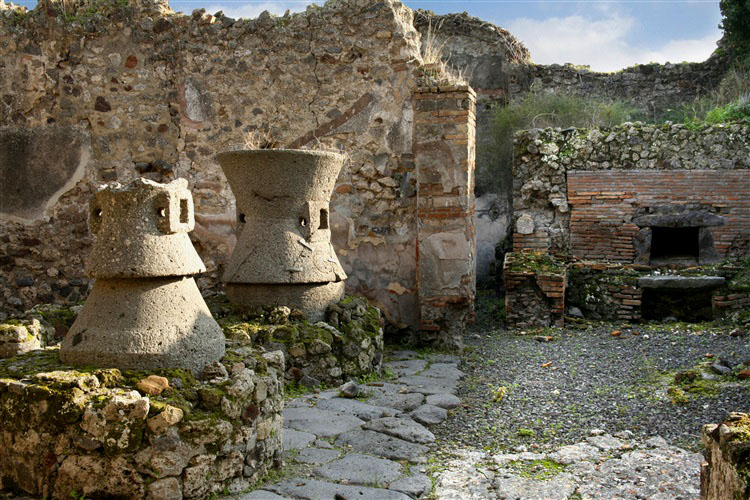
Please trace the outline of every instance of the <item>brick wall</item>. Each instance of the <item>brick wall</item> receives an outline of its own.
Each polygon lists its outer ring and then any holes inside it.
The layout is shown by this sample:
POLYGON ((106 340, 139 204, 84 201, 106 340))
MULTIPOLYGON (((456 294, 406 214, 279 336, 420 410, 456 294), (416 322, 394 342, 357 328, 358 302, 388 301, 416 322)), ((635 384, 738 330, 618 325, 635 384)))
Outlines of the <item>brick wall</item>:
POLYGON ((415 93, 414 140, 415 163, 417 174, 418 235, 417 240, 417 277, 419 297, 420 325, 419 329, 423 340, 436 341, 444 345, 455 347, 461 345, 464 326, 472 319, 475 287, 475 251, 473 182, 475 154, 475 109, 476 95, 468 85, 419 88, 415 93))
POLYGON ((750 292, 736 292, 723 290, 712 295, 712 306, 715 319, 716 318, 722 318, 737 311, 746 310, 744 311, 750 310, 750 292))
POLYGON ((563 326, 564 318, 567 271, 562 267, 559 273, 539 272, 532 269, 518 269, 513 265, 518 261, 519 253, 506 253, 504 264, 505 298, 506 320, 508 327, 516 328, 556 326, 563 326))
POLYGON ((648 211, 649 207, 672 204, 694 206, 708 209, 726 218, 726 225, 709 228, 713 236, 715 249, 720 257, 729 256, 741 247, 750 236, 750 176, 747 170, 722 171, 706 170, 640 171, 574 171, 568 171, 568 203, 570 207, 570 249, 573 256, 594 260, 606 260, 616 262, 633 262, 636 254, 634 238, 640 230, 632 221, 637 209, 648 211))

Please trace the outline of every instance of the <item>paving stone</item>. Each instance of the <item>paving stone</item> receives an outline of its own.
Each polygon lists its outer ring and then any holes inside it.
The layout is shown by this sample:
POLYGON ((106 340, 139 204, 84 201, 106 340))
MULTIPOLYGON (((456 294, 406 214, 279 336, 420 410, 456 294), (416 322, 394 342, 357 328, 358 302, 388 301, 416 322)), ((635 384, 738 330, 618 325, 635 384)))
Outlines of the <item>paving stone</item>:
POLYGON ((418 392, 426 395, 448 393, 455 394, 457 387, 457 381, 450 379, 442 379, 418 375, 400 377, 394 381, 398 384, 406 384, 409 388, 409 392, 418 392))
MULTIPOLYGON (((654 442, 655 447, 638 446, 635 450, 623 452, 621 448, 602 452, 589 442, 582 442, 545 454, 534 453, 500 454, 489 457, 487 453, 456 449, 456 456, 445 461, 443 470, 438 473, 435 494, 442 500, 494 499, 507 498, 539 499, 543 498, 566 499, 576 491, 582 498, 599 499, 648 498, 654 500, 700 498, 700 465, 703 460, 702 455, 668 445, 659 439, 654 442), (563 462, 565 457, 575 461, 555 476, 542 480, 520 477, 515 464, 520 460, 527 461, 538 460, 545 457, 563 462)), ((606 434, 596 434, 600 444, 614 445, 613 437, 606 434)))
POLYGON ((434 425, 440 423, 446 419, 448 414, 446 409, 428 404, 424 404, 410 413, 411 418, 422 424, 429 425, 434 425))
POLYGON ((420 373, 420 376, 446 379, 451 380, 459 380, 465 376, 465 374, 457 368, 455 364, 439 363, 434 363, 426 370, 420 373))
POLYGON ((374 405, 379 406, 390 407, 405 412, 411 411, 422 405, 425 399, 424 395, 420 393, 406 393, 402 394, 384 394, 374 396, 368 399, 368 403, 374 405))
POLYGON ((313 445, 318 448, 333 449, 333 445, 332 445, 327 441, 319 439, 316 439, 313 445))
POLYGON ((576 484, 572 475, 565 473, 561 473, 547 480, 537 480, 524 478, 513 474, 505 473, 497 476, 494 481, 495 491, 497 498, 517 498, 534 499, 557 500, 567 500, 576 490, 576 484))
POLYGON ((240 496, 232 497, 238 500, 287 500, 287 497, 283 497, 276 494, 270 491, 264 490, 256 490, 251 492, 239 495, 240 496))
POLYGON ((600 455, 599 449, 586 443, 579 443, 572 445, 564 446, 549 455, 550 459, 562 464, 567 465, 586 460, 592 460, 596 458, 600 455))
POLYGON ((329 463, 314 470, 314 474, 322 478, 335 481, 340 481, 352 484, 380 484, 392 482, 403 474, 403 467, 399 463, 389 460, 355 453, 351 453, 338 460, 329 463))
POLYGON ((703 460, 702 455, 673 447, 648 450, 638 450, 623 454, 621 458, 606 460, 591 474, 580 478, 579 492, 583 498, 648 498, 656 500, 663 500, 679 498, 700 498, 700 465, 703 460), (611 478, 618 478, 614 482, 611 478))
POLYGON ((597 436, 591 436, 587 438, 587 442, 603 451, 618 450, 624 443, 620 440, 614 437, 609 434, 605 434, 597 436))
POLYGON ((409 360, 385 362, 383 366, 390 369, 396 377, 408 375, 414 375, 422 371, 426 368, 427 362, 422 359, 409 359, 409 360))
POLYGON ((319 401, 334 398, 339 396, 339 391, 336 389, 330 389, 316 393, 307 394, 286 402, 284 407, 302 407, 314 405, 319 401))
POLYGON ((665 439, 659 436, 655 436, 655 437, 650 438, 645 442, 645 446, 649 447, 650 448, 660 448, 667 447, 668 445, 665 439))
POLYGON ((307 447, 316 439, 315 435, 307 432, 297 431, 297 430, 285 428, 283 431, 283 450, 286 451, 300 449, 307 447))
POLYGON ((371 421, 363 425, 363 429, 371 430, 416 443, 425 444, 430 443, 435 441, 435 436, 426 428, 413 420, 409 418, 386 417, 371 421))
POLYGON ((396 491, 361 486, 345 485, 299 477, 291 479, 267 488, 277 493, 295 498, 313 500, 330 500, 343 498, 349 500, 412 500, 406 495, 396 491))
POLYGON ((499 465, 505 465, 512 462, 525 461, 530 461, 541 460, 545 458, 545 455, 541 453, 525 452, 520 453, 502 454, 493 455, 492 459, 493 461, 499 465))
POLYGON ((402 350, 396 351, 391 353, 388 357, 389 359, 397 361, 401 360, 405 360, 416 359, 421 357, 419 353, 409 350, 402 350))
POLYGON ((385 458, 396 460, 406 459, 411 460, 426 453, 428 449, 426 446, 409 442, 401 439, 373 431, 361 429, 358 429, 339 435, 335 443, 338 446, 343 446, 350 445, 352 450, 371 454, 385 458))
POLYGON ((316 408, 285 408, 283 411, 284 425, 289 428, 315 434, 316 436, 326 438, 333 437, 356 428, 362 425, 364 421, 356 417, 344 413, 318 409, 316 408))
POLYGON ((457 449, 454 458, 449 458, 444 464, 447 468, 436 477, 435 496, 441 500, 482 500, 500 498, 494 495, 492 481, 495 475, 481 465, 487 462, 487 457, 485 453, 476 451, 470 451, 466 449, 457 449))
POLYGON ((327 400, 319 401, 315 408, 348 414, 367 421, 387 416, 393 416, 399 413, 399 409, 389 408, 369 404, 356 400, 340 398, 333 398, 327 400))
POLYGON ((398 491, 406 494, 413 498, 417 498, 421 497, 430 491, 432 487, 432 481, 426 474, 414 474, 413 475, 407 476, 391 483, 388 488, 391 490, 398 491))
POLYGON ((452 409, 461 406, 461 400, 456 396, 452 394, 434 394, 427 396, 426 403, 431 405, 440 407, 446 409, 452 409))
POLYGON ((314 465, 318 465, 326 463, 339 458, 340 454, 338 450, 331 449, 311 448, 313 447, 302 450, 297 456, 293 457, 295 462, 314 465))
POLYGON ((380 395, 403 394, 415 391, 409 391, 407 387, 403 384, 399 384, 386 382, 381 383, 371 383, 363 387, 363 392, 369 394, 376 396, 380 395))
POLYGON ((430 357, 430 361, 434 363, 447 363, 456 364, 460 363, 461 359, 459 356, 446 354, 435 354, 430 357))

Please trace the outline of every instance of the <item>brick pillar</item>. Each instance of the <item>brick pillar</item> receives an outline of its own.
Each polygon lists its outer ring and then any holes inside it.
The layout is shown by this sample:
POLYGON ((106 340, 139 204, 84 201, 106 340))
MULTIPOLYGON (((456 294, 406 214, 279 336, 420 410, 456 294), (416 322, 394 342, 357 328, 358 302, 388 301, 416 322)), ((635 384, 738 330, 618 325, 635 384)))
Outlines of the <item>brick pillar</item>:
POLYGON ((476 93, 467 85, 418 88, 415 93, 414 142, 415 167, 417 174, 418 227, 417 232, 417 273, 420 313, 420 340, 455 348, 461 347, 466 324, 474 319, 475 273, 474 184, 476 117, 475 111, 476 93))

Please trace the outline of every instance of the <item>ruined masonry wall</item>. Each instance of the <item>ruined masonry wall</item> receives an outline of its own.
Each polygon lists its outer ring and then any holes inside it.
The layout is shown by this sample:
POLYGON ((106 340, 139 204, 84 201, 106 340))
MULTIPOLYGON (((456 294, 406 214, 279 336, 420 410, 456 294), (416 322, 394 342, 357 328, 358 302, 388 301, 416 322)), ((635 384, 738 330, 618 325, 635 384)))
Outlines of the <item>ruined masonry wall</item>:
POLYGON ((12 187, 22 196, 0 196, 0 310, 21 310, 37 302, 75 302, 85 296, 91 283, 82 274, 83 259, 89 252, 91 238, 86 227, 86 205, 97 185, 107 181, 128 182, 139 175, 160 181, 187 177, 195 202, 196 229, 191 236, 209 271, 197 281, 203 290, 213 285, 234 245, 234 198, 213 155, 243 145, 246 133, 255 131, 261 142, 295 148, 317 144, 347 153, 350 158, 339 176, 331 204, 332 241, 348 276, 347 291, 371 297, 394 325, 419 328, 419 303, 417 281, 417 186, 413 146, 424 139, 415 138, 413 99, 420 67, 419 38, 409 9, 394 1, 338 0, 281 18, 264 14, 253 20, 237 20, 194 12, 192 16, 173 14, 163 2, 143 0, 80 24, 66 22, 52 11, 39 9, 23 15, 0 11, 0 51, 8 56, 0 59, 0 162, 3 179, 23 178, 12 187))
POLYGON ((113 370, 75 371, 59 364, 57 348, 49 348, 0 362, 0 490, 13 490, 39 498, 68 499, 72 497, 100 498, 199 499, 225 492, 236 494, 245 491, 282 464, 282 426, 284 355, 280 352, 262 352, 247 348, 230 349, 222 363, 213 363, 214 374, 210 380, 198 381, 180 370, 159 372, 168 377, 169 389, 141 394, 132 387, 144 373, 113 370))
POLYGON ((623 100, 648 111, 659 112, 679 103, 688 102, 717 88, 727 68, 727 60, 723 57, 712 56, 705 61, 692 63, 640 64, 611 73, 591 71, 588 67, 569 64, 559 64, 543 65, 531 64, 527 67, 526 80, 511 89, 511 98, 521 98, 524 90, 532 89, 549 93, 575 95, 603 100, 623 100))
POLYGON ((743 255, 750 243, 750 201, 745 194, 750 190, 750 126, 741 124, 715 125, 694 130, 678 125, 656 127, 636 123, 619 126, 609 130, 531 130, 518 133, 515 139, 514 179, 514 249, 534 248, 620 262, 633 262, 632 219, 635 208, 644 209, 655 204, 672 203, 677 205, 704 204, 708 210, 727 218, 727 225, 711 228, 719 257, 743 255))
POLYGON ((562 326, 564 321, 565 299, 567 279, 567 271, 563 270, 559 273, 545 273, 528 270, 512 270, 514 259, 519 255, 515 253, 508 253, 505 258, 504 269, 504 277, 506 288, 505 302, 506 318, 507 325, 512 328, 562 326))

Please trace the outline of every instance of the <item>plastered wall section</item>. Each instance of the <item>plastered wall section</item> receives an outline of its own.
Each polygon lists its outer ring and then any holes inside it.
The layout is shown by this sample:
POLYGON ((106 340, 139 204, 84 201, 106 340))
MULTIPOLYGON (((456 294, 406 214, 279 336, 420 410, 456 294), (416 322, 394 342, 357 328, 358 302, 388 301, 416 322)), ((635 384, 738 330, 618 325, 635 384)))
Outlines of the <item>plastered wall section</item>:
POLYGON ((473 318, 475 290, 475 252, 473 179, 475 156, 476 93, 467 85, 419 88, 415 94, 415 161, 418 183, 417 268, 420 320, 419 330, 423 340, 435 341, 446 346, 457 347, 461 345, 464 328, 473 318))
MULTIPOLYGON (((349 277, 346 290, 373 298, 393 324, 418 329, 416 178, 413 151, 413 93, 420 64, 418 32, 412 27, 412 11, 393 1, 338 0, 281 18, 264 14, 253 20, 238 20, 196 12, 189 16, 174 14, 162 2, 133 2, 103 20, 84 25, 68 23, 52 12, 34 11, 20 18, 0 16, 0 99, 0 151, 36 150, 48 174, 29 178, 20 198, 36 198, 32 204, 4 204, 0 221, 0 310, 20 310, 39 302, 75 302, 85 296, 91 283, 82 273, 92 240, 86 227, 87 203, 99 184, 115 181, 125 183, 140 175, 162 182, 179 177, 188 179, 195 202, 196 230, 190 235, 209 271, 197 281, 204 291, 213 286, 234 244, 234 197, 214 157, 217 152, 242 147, 248 132, 271 145, 286 147, 320 146, 343 151, 350 157, 340 175, 331 204, 331 220, 334 245, 349 277), (37 189, 60 173, 60 187, 78 174, 79 178, 63 193, 37 189), (75 168, 57 158, 70 154, 75 168), (50 127, 64 131, 46 139, 50 127), (48 192, 58 197, 50 205, 48 192)), ((31 167, 23 155, 3 172, 4 180, 31 167)))

